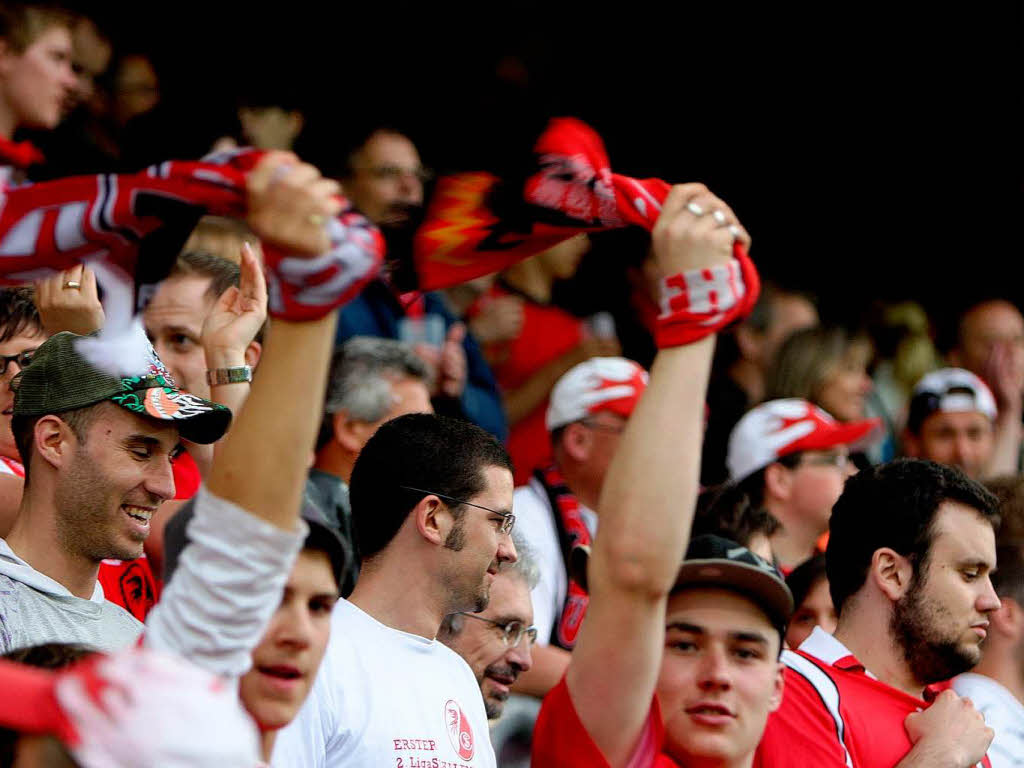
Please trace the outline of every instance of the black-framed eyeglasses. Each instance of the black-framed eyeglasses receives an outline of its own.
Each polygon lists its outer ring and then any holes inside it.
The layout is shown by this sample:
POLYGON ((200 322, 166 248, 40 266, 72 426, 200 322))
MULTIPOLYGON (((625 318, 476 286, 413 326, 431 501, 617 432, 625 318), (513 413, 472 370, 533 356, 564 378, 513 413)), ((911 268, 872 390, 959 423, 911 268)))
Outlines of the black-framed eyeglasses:
POLYGON ((19 368, 24 369, 30 364, 36 350, 32 349, 23 351, 14 355, 0 355, 0 375, 5 375, 11 362, 17 362, 19 368))
POLYGON ((500 622, 482 617, 469 612, 458 612, 458 614, 488 623, 502 630, 505 647, 515 648, 520 644, 524 636, 528 637, 531 646, 536 642, 538 631, 535 626, 526 626, 522 621, 516 620, 505 622, 500 622))
POLYGON ((459 499, 429 490, 402 485, 398 486, 404 490, 436 496, 446 501, 469 506, 485 510, 502 518, 502 523, 499 531, 504 534, 510 534, 515 523, 515 515, 512 513, 507 513, 492 509, 484 506, 459 499))

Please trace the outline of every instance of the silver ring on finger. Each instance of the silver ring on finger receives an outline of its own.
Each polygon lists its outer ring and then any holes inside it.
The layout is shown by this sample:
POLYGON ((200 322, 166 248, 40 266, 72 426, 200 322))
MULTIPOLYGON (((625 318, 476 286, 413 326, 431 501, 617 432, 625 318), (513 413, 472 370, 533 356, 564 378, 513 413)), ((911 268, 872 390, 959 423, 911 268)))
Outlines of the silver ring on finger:
POLYGON ((63 287, 66 289, 72 289, 79 290, 81 287, 81 283, 77 281, 70 280, 66 281, 63 287))
POLYGON ((711 215, 718 224, 722 225, 726 224, 727 219, 725 215, 721 210, 717 209, 713 210, 711 215))
POLYGON ((738 227, 734 225, 730 225, 729 228, 730 233, 737 239, 741 237, 741 231, 738 227))
POLYGON ((698 217, 704 215, 704 211, 701 206, 694 202, 689 202, 686 207, 689 211, 694 215, 698 217))

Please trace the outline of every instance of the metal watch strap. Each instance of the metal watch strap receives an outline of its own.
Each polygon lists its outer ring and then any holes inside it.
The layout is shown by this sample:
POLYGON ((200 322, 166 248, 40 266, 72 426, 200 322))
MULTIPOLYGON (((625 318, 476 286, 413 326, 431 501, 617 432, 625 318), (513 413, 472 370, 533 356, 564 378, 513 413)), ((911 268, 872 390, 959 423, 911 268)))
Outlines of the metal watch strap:
POLYGON ((246 383, 252 381, 252 368, 248 365, 233 367, 207 370, 206 375, 207 383, 211 386, 224 385, 238 383, 246 383))

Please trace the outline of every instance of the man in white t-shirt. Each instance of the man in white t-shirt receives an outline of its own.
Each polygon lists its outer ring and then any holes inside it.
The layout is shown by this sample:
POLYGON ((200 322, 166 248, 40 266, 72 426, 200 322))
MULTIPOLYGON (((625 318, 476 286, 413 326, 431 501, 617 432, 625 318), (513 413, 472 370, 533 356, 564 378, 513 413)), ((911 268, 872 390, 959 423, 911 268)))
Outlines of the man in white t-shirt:
POLYGON ((331 639, 314 688, 295 721, 279 735, 272 764, 283 767, 391 766, 405 768, 418 765, 487 768, 495 765, 480 688, 470 666, 435 637, 445 616, 459 611, 480 612, 488 606, 491 585, 501 564, 518 559, 510 535, 513 523, 511 464, 505 451, 490 434, 467 422, 428 414, 407 414, 384 424, 364 446, 352 472, 350 490, 354 536, 362 559, 359 581, 349 599, 340 601, 332 616, 331 639))
POLYGON ((514 508, 520 522, 518 530, 539 564, 539 582, 532 592, 534 620, 538 635, 533 668, 521 676, 516 691, 542 698, 563 675, 586 607, 586 593, 570 580, 567 558, 574 545, 589 544, 597 529, 596 506, 607 470, 618 446, 623 429, 647 383, 647 372, 633 361, 617 357, 597 357, 577 365, 564 374, 552 391, 546 418, 555 460, 553 466, 537 468, 528 484, 515 490, 514 508))
POLYGON ((1024 553, 1019 542, 1002 541, 997 549, 997 569, 992 575, 992 582, 1001 603, 1000 607, 990 614, 982 659, 973 670, 954 679, 953 686, 957 693, 970 699, 995 733, 988 755, 993 768, 1011 768, 1024 765, 1024 553))

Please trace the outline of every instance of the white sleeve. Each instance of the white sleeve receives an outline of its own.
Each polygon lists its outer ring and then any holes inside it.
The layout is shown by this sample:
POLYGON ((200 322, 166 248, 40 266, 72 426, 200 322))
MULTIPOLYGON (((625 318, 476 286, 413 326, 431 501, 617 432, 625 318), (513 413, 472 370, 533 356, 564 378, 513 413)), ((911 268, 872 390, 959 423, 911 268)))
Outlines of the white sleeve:
POLYGON ((196 496, 194 516, 187 529, 190 542, 182 552, 176 572, 147 618, 143 643, 147 646, 176 653, 217 675, 240 678, 251 666, 251 652, 258 644, 281 598, 295 561, 308 533, 308 526, 300 519, 294 532, 285 531, 253 515, 231 502, 213 495, 203 485, 196 496))
POLYGON ((549 645, 554 623, 563 606, 568 588, 565 567, 551 508, 532 485, 515 490, 513 509, 517 519, 516 530, 525 541, 537 563, 539 571, 539 582, 530 594, 534 613, 534 625, 538 630, 537 645, 549 645))

